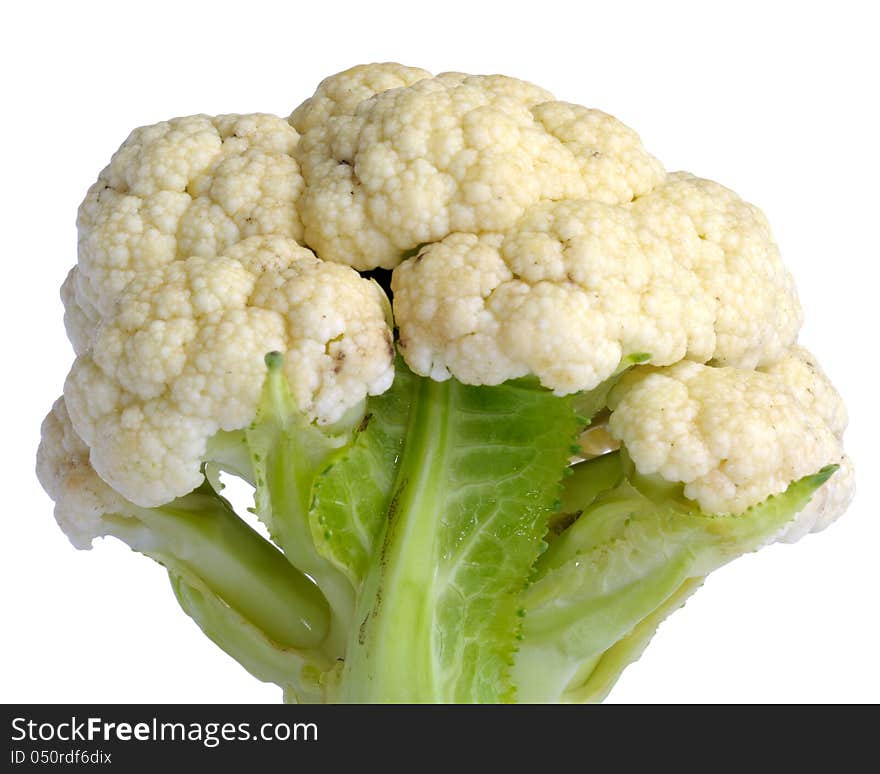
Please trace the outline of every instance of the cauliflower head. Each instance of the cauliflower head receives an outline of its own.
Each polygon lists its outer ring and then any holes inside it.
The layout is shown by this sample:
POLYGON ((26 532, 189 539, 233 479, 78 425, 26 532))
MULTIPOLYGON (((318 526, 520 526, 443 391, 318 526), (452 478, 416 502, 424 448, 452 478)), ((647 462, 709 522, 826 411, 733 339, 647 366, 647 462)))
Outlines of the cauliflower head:
POLYGON ((262 679, 273 680, 299 701, 583 701, 600 699, 669 613, 717 566, 774 540, 794 541, 835 521, 854 496, 853 467, 843 448, 846 407, 811 353, 797 342, 804 314, 763 212, 718 183, 664 168, 632 129, 601 110, 560 101, 542 88, 508 76, 441 73, 382 62, 331 75, 287 119, 268 114, 188 116, 133 130, 88 191, 78 214, 78 259, 60 289, 74 358, 60 398, 44 422, 37 471, 63 529, 78 548, 109 534, 167 565, 179 602, 211 638, 262 679), (221 495, 220 471, 242 477, 255 487, 255 509, 272 536, 268 542, 240 522, 221 495))

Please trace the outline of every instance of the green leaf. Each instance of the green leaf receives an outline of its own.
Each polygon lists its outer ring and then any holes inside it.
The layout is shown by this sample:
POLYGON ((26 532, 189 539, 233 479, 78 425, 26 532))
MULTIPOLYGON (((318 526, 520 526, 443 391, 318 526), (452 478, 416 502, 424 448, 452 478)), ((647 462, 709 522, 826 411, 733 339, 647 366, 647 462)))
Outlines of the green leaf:
POLYGON ((422 242, 411 248, 407 250, 403 251, 400 257, 401 262, 417 256, 423 249, 431 244, 430 242, 422 242))
POLYGON ((349 645, 339 698, 359 702, 496 702, 514 698, 509 675, 520 621, 519 596, 544 545, 543 539, 579 422, 566 399, 517 383, 477 387, 417 378, 413 380, 410 418, 381 546, 372 559, 358 610, 359 630, 349 645))
POLYGON ((774 538, 837 468, 831 466, 791 484, 785 492, 736 515, 707 515, 677 499, 662 503, 651 500, 626 481, 595 499, 580 516, 550 547, 536 565, 536 580, 524 594, 525 619, 522 642, 513 675, 523 701, 559 701, 576 696, 601 698, 608 689, 609 674, 616 673, 637 656, 662 618, 660 611, 676 609, 675 601, 698 579, 743 553, 756 550, 774 538))
POLYGON ((320 553, 346 574, 356 590, 360 588, 377 544, 382 537, 392 497, 397 468, 403 449, 407 427, 414 377, 399 358, 394 383, 385 394, 369 399, 366 413, 355 433, 354 440, 346 454, 333 462, 318 478, 315 484, 310 516, 313 536, 320 553))
POLYGON ((687 580, 657 608, 634 627, 631 632, 623 637, 602 654, 596 661, 583 685, 570 686, 561 699, 570 703, 597 703, 602 701, 609 693, 626 667, 638 660, 653 637, 661 623, 671 614, 684 606, 686 602, 702 585, 705 579, 701 576, 687 580))

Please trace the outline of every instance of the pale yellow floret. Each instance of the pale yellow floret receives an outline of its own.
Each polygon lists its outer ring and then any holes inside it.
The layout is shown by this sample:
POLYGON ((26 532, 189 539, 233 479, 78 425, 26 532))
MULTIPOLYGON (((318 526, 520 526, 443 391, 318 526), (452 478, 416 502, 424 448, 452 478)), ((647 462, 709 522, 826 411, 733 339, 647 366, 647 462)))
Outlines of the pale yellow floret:
POLYGON ((683 359, 729 363, 750 367, 779 358, 794 341, 802 318, 794 287, 760 212, 723 187, 691 176, 671 175, 668 180, 636 201, 617 205, 581 199, 541 203, 530 208, 508 231, 487 236, 454 234, 403 262, 394 272, 394 312, 401 334, 403 355, 414 372, 435 377, 452 375, 467 383, 494 384, 528 373, 536 374, 544 385, 562 394, 593 388, 613 373, 624 356, 646 353, 656 365, 668 365, 683 359))
MULTIPOLYGON (((632 130, 602 111, 561 102, 534 85, 504 76, 432 75, 424 70, 390 63, 358 66, 329 78, 286 120, 266 114, 182 117, 132 131, 79 207, 79 261, 62 285, 66 329, 78 356, 65 385, 66 404, 44 428, 50 443, 86 443, 99 476, 137 505, 158 505, 200 484, 200 463, 213 433, 244 427, 253 419, 270 349, 285 352, 284 369, 299 407, 319 423, 331 423, 370 394, 383 393, 393 380, 392 327, 399 328, 399 348, 411 370, 434 379, 490 385, 531 374, 560 395, 594 388, 614 373, 627 355, 649 355, 654 369, 639 367, 618 386, 611 426, 640 468, 686 484, 686 493, 709 510, 740 510, 833 461, 842 465, 789 530, 791 536, 827 525, 851 498, 852 467, 839 446, 847 415, 838 395, 807 352, 794 346, 802 318, 795 290, 761 211, 718 184, 683 173, 666 174, 632 130), (393 320, 382 290, 353 269, 393 268, 393 320), (69 411, 75 430, 61 432, 69 411)), ((44 450, 43 471, 56 470, 44 450)))
MULTIPOLYGON (((662 179, 662 166, 645 151, 634 132, 607 114, 554 101, 548 92, 514 78, 444 73, 433 78, 395 71, 382 77, 392 83, 414 79, 408 86, 381 91, 358 103, 353 99, 330 99, 323 93, 295 111, 291 120, 304 132, 296 151, 306 185, 299 205, 307 243, 324 259, 348 264, 360 269, 397 266, 405 252, 422 243, 439 241, 453 232, 483 233, 509 228, 528 208, 542 201, 584 197, 617 204, 648 191, 662 179), (332 114, 331 120, 315 120, 313 113, 332 114)), ((353 79, 356 93, 363 93, 364 70, 336 76, 332 92, 341 92, 348 77, 353 79)))
POLYGON ((391 62, 359 65, 328 77, 320 83, 314 94, 293 111, 289 119, 292 126, 301 134, 315 127, 322 126, 330 119, 338 115, 352 115, 360 103, 379 93, 392 89, 406 87, 420 80, 432 77, 428 71, 391 62))
POLYGON ((848 508, 855 494, 855 473, 853 464, 850 458, 844 454, 836 462, 840 467, 833 475, 814 495, 805 507, 776 539, 782 542, 795 543, 807 534, 823 530, 839 518, 848 508))
POLYGON ((64 324, 69 339, 73 347, 75 354, 80 354, 88 348, 96 326, 100 319, 100 314, 86 302, 84 298, 78 296, 76 288, 79 269, 75 265, 69 272, 60 289, 60 295, 64 309, 64 324))
POLYGON ((781 359, 769 365, 762 366, 759 370, 769 373, 779 375, 804 407, 821 418, 835 434, 838 438, 842 438, 848 422, 847 410, 840 395, 834 387, 811 352, 802 346, 793 346, 781 359))
MULTIPOLYGON (((78 215, 79 246, 78 267, 65 298, 67 308, 94 309, 98 315, 109 314, 120 291, 140 272, 158 268, 181 258, 218 255, 249 235, 278 235, 299 239, 303 233, 296 206, 303 184, 293 153, 300 136, 286 121, 273 115, 258 114, 237 116, 189 116, 134 130, 85 196, 78 215)), ((71 337, 78 352, 83 350, 85 319, 75 319, 76 312, 69 312, 71 337)))
MULTIPOLYGON (((736 513, 784 491, 790 483, 834 463, 842 468, 817 492, 811 504, 791 526, 792 535, 823 528, 842 513, 852 496, 852 471, 835 430, 805 397, 811 394, 800 370, 797 382, 788 382, 785 372, 775 373, 683 362, 664 368, 638 367, 623 376, 608 398, 612 411, 608 429, 625 447, 640 474, 656 474, 669 481, 684 483, 684 493, 708 513, 736 513)), ((830 402, 832 386, 814 370, 813 384, 821 386, 830 402)))
POLYGON ((94 538, 104 534, 103 515, 123 510, 124 500, 100 478, 89 463, 89 449, 72 427, 63 396, 56 401, 41 426, 41 442, 38 450, 36 471, 41 484, 55 502, 55 517, 62 530, 77 548, 89 549, 94 538))
POLYGON ((135 275, 120 294, 112 312, 102 319, 87 351, 76 359, 64 389, 74 426, 91 449, 91 462, 100 475, 125 497, 138 505, 155 506, 188 492, 202 481, 200 466, 209 440, 217 431, 244 428, 253 420, 266 371, 265 353, 276 350, 285 353, 285 370, 296 403, 307 415, 323 423, 334 422, 368 395, 382 393, 393 379, 393 350, 381 290, 348 267, 319 261, 311 252, 284 237, 253 237, 238 243, 227 256, 194 257, 135 275))
POLYGON ((795 340, 803 320, 792 277, 783 264, 766 219, 761 211, 718 183, 680 172, 672 174, 649 195, 638 199, 631 205, 632 212, 675 249, 678 260, 697 275, 706 298, 715 302, 715 347, 712 357, 719 364, 750 368, 782 358, 795 340))
MULTIPOLYGON (((847 411, 843 401, 814 356, 805 347, 795 346, 778 362, 758 369, 780 376, 804 408, 821 418, 841 442, 848 422, 847 411)), ((810 532, 817 532, 827 527, 846 511, 855 494, 855 474, 852 460, 841 451, 841 457, 833 461, 841 467, 825 485, 821 487, 779 539, 785 542, 794 542, 810 532)))

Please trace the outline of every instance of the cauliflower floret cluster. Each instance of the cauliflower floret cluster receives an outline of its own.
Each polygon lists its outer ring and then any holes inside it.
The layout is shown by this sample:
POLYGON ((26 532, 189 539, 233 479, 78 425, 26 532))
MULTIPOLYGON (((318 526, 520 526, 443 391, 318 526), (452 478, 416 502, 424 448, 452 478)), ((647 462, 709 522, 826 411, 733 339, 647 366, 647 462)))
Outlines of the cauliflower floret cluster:
POLYGON ((303 185, 297 162, 291 155, 300 136, 279 117, 262 114, 209 117, 202 115, 178 118, 134 130, 90 189, 78 212, 78 262, 63 286, 68 333, 77 353, 88 346, 91 328, 112 309, 116 296, 132 278, 144 270, 161 267, 182 257, 216 255, 249 235, 282 235, 297 239, 303 232, 295 204, 303 185))
POLYGON ((125 508, 122 498, 95 472, 89 461, 89 448, 74 430, 63 397, 57 400, 43 422, 41 429, 42 442, 39 448, 36 471, 41 484, 56 504, 55 515, 58 524, 74 546, 83 549, 89 548, 94 538, 104 534, 104 519, 106 515, 121 511, 125 508))
POLYGON ((63 530, 80 549, 99 536, 114 536, 167 567, 179 603, 213 640, 260 679, 275 681, 295 700, 371 702, 598 701, 660 623, 713 569, 772 540, 793 541, 836 520, 852 499, 855 474, 841 442, 848 418, 840 397, 811 354, 796 342, 803 317, 793 282, 761 211, 718 183, 663 168, 632 129, 600 110, 562 102, 541 88, 510 77, 441 73, 389 63, 359 66, 328 78, 287 119, 266 114, 179 117, 133 131, 100 174, 78 210, 78 261, 60 288, 75 358, 60 398, 44 422, 36 469, 63 530), (220 472, 239 476, 254 486, 254 511, 269 530, 269 540, 250 528, 221 495, 220 472))
POLYGON ((394 274, 395 311, 406 359, 414 371, 440 379, 453 375, 468 382, 494 384, 531 373, 539 376, 543 384, 561 393, 592 389, 613 373, 624 357, 649 352, 654 364, 665 365, 687 358, 698 362, 713 361, 749 368, 780 358, 794 341, 802 318, 792 282, 759 211, 716 183, 674 173, 644 196, 617 206, 583 198, 541 203, 531 208, 506 232, 477 235, 453 234, 402 264, 394 274))
POLYGON ((824 527, 845 510, 852 495, 852 466, 841 445, 846 409, 823 373, 813 366, 811 354, 799 347, 779 363, 759 371, 726 367, 710 367, 686 360, 666 368, 642 367, 624 375, 609 395, 609 430, 626 448, 640 473, 684 483, 684 494, 708 513, 738 513, 786 490, 790 483, 833 463, 842 468, 822 489, 824 500, 814 499, 792 527, 792 534, 824 527))
POLYGON ((673 366, 665 372, 639 366, 621 385, 613 425, 640 468, 686 483, 686 493, 708 509, 735 510, 777 491, 813 465, 844 459, 837 445, 846 421, 840 400, 794 343, 803 318, 795 291, 762 212, 715 182, 664 170, 631 129, 601 111, 557 101, 541 88, 504 76, 471 76, 384 64, 357 67, 329 78, 286 120, 266 114, 182 117, 134 131, 89 191, 79 213, 79 260, 62 287, 68 333, 78 355, 65 389, 68 410, 99 474, 135 503, 153 506, 196 486, 207 441, 216 431, 245 427, 253 418, 269 349, 289 353, 285 369, 299 406, 322 423, 333 422, 367 395, 384 392, 393 378, 392 330, 383 293, 355 270, 393 269, 393 325, 399 329, 398 347, 412 371, 433 378, 492 385, 530 374, 560 395, 593 389, 611 377, 627 357, 649 355, 651 366, 673 366), (645 415, 666 402, 666 422, 646 441, 645 415), (806 433, 811 454, 802 454, 797 439, 806 433), (737 465, 736 448, 751 461, 737 465))
POLYGON ((316 98, 292 114, 293 125, 304 133, 298 152, 306 185, 300 209, 307 242, 324 258, 347 263, 360 269, 396 266, 404 253, 421 243, 438 241, 450 233, 500 231, 513 225, 530 207, 542 201, 582 198, 617 204, 649 190, 662 178, 662 166, 644 150, 633 131, 605 113, 555 101, 548 92, 513 78, 445 73, 431 79, 422 71, 391 70, 407 88, 391 88, 355 104, 353 100, 328 101, 351 78, 361 87, 363 73, 344 73, 323 83, 316 98))
POLYGON ((95 330, 90 349, 77 358, 65 384, 67 404, 79 433, 92 450, 92 463, 109 483, 139 505, 153 507, 190 491, 201 482, 200 466, 209 439, 219 430, 238 430, 252 422, 265 374, 264 355, 270 351, 286 352, 285 369, 291 389, 301 409, 324 421, 333 421, 369 394, 385 392, 393 377, 393 343, 385 318, 382 290, 347 267, 321 261, 288 237, 249 237, 230 248, 225 255, 208 258, 196 256, 137 274, 120 293, 112 310, 95 330))
POLYGON ((138 506, 155 506, 187 493, 202 481, 201 465, 208 441, 218 431, 244 428, 253 420, 265 372, 264 355, 276 350, 286 354, 285 370, 299 407, 321 423, 332 423, 370 394, 385 392, 393 378, 393 345, 384 292, 348 266, 320 260, 303 244, 298 204, 304 185, 294 153, 300 136, 283 118, 259 114, 253 115, 181 118, 134 130, 89 191, 79 211, 79 260, 62 287, 67 331, 78 356, 66 382, 65 395, 74 426, 91 451, 91 463, 103 478, 138 506))

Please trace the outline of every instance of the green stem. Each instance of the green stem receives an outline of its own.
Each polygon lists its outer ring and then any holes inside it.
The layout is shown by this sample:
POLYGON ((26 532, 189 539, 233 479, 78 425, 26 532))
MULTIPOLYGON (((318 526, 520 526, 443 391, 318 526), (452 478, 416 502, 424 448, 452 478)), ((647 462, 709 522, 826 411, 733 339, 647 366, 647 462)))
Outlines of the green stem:
POLYGON ((354 589, 344 574, 319 553, 313 536, 310 509, 315 478, 350 438, 350 431, 331 436, 309 422, 296 406, 281 367, 283 359, 279 353, 269 353, 266 357, 268 371, 257 419, 245 434, 252 457, 256 492, 256 510, 269 529, 273 539, 280 546, 291 565, 315 580, 329 605, 331 621, 323 647, 331 659, 342 658, 354 610, 354 589))
POLYGON ((159 561, 178 575, 195 579, 282 647, 316 648, 326 636, 329 624, 329 611, 326 601, 314 583, 292 566, 278 550, 240 519, 225 500, 217 495, 205 484, 197 490, 159 508, 143 509, 132 506, 129 514, 105 516, 108 533, 126 542, 130 547, 159 561))
POLYGON ((319 651, 289 648, 279 645, 209 590, 192 578, 185 578, 172 571, 169 575, 174 593, 181 607, 198 625, 211 640, 259 680, 276 684, 282 688, 287 699, 302 703, 320 703, 326 700, 322 676, 334 667, 319 651))
POLYGON ((636 659, 661 621, 681 604, 699 586, 703 577, 740 555, 764 546, 807 504, 815 491, 833 474, 837 466, 830 466, 790 484, 786 491, 737 514, 706 514, 680 496, 680 487, 640 477, 641 491, 626 481, 596 497, 583 481, 577 487, 592 499, 578 519, 555 540, 537 564, 535 580, 524 595, 525 620, 521 645, 513 670, 521 701, 536 702, 574 700, 594 701, 602 698, 626 665, 636 659))
POLYGON ((513 673, 518 691, 518 700, 523 703, 555 703, 560 701, 571 684, 583 684, 599 665, 608 649, 630 634, 635 626, 660 608, 687 579, 690 562, 689 557, 682 557, 659 567, 654 573, 642 577, 611 594, 564 608, 564 614, 554 616, 551 610, 545 615, 527 608, 525 639, 516 659, 513 673), (577 637, 568 636, 570 629, 580 629, 577 637))
POLYGON ((623 475, 620 451, 614 451, 577 464, 570 468, 570 474, 563 479, 563 488, 561 496, 561 511, 565 513, 580 513, 590 505, 602 491, 613 488, 621 479, 623 475))
POLYGON ((521 623, 521 595, 544 544, 548 523, 580 424, 568 401, 530 383, 513 382, 491 387, 414 378, 403 448, 394 455, 397 469, 384 528, 375 544, 359 601, 339 691, 341 700, 359 702, 440 702, 475 703, 512 701, 516 692, 509 676, 521 623))
POLYGON ((406 444, 398 472, 380 557, 366 580, 357 614, 359 629, 353 632, 349 645, 340 698, 344 701, 366 703, 381 701, 415 703, 437 701, 441 691, 435 648, 436 595, 432 590, 437 581, 437 545, 438 521, 442 513, 434 504, 444 501, 442 488, 450 440, 448 421, 451 381, 442 383, 421 378, 414 393, 406 444))
POLYGON ((346 576, 318 553, 311 533, 309 508, 313 476, 304 473, 301 469, 302 452, 295 434, 285 434, 270 457, 267 467, 267 485, 272 504, 273 536, 280 546, 291 565, 314 579, 329 604, 331 621, 324 647, 332 657, 341 657, 354 610, 354 591, 346 576))

